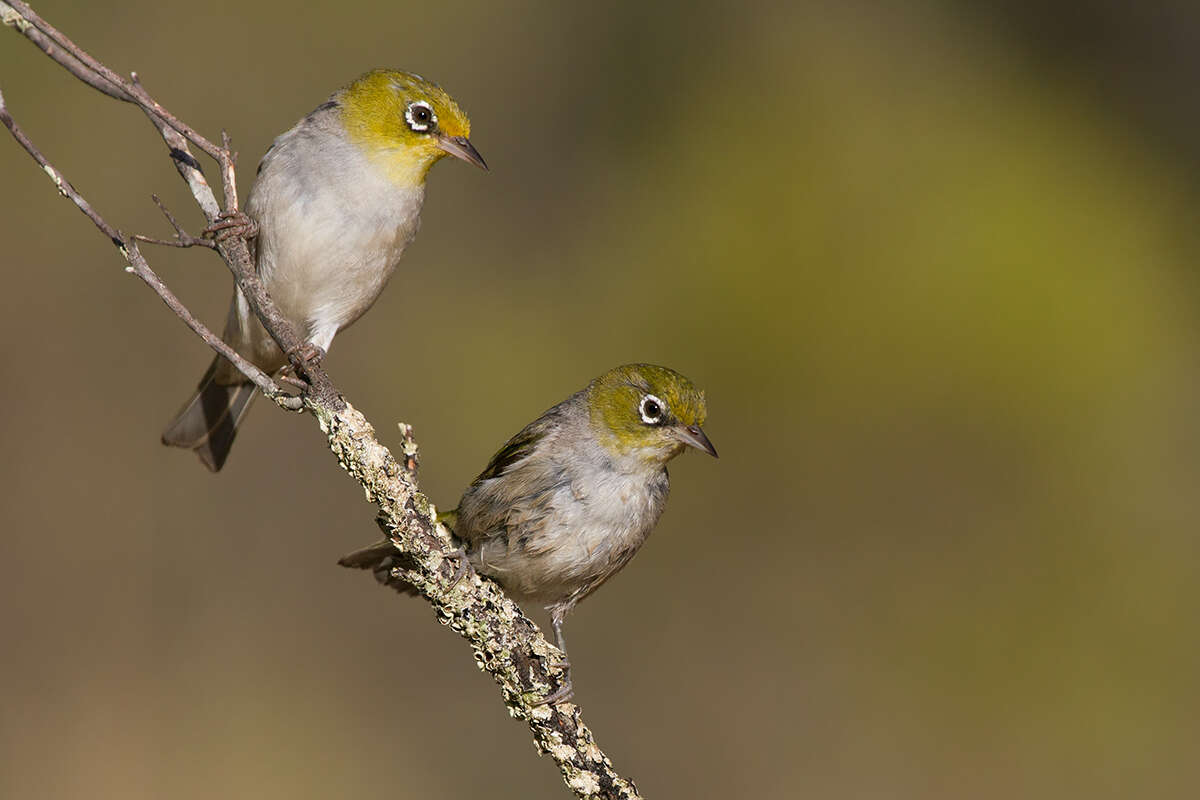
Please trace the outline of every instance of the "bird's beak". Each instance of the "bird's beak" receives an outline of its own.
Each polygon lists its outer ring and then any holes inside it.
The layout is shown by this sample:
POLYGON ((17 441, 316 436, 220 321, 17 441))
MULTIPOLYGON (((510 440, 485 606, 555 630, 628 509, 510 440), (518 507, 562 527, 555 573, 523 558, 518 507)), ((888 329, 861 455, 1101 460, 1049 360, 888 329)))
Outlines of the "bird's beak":
POLYGON ((707 453, 714 457, 718 457, 717 451, 703 431, 698 425, 690 425, 686 426, 680 425, 673 429, 674 434, 678 440, 687 445, 707 453))
POLYGON ((483 158, 466 137, 457 136, 438 135, 437 140, 437 146, 442 150, 450 155, 477 166, 487 171, 488 167, 483 158))

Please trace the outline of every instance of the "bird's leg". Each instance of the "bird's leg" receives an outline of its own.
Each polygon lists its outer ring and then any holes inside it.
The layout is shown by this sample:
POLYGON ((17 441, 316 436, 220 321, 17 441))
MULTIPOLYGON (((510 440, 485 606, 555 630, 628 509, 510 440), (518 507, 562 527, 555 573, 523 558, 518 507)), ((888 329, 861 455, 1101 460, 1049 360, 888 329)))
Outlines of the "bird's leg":
POLYGON ((562 629, 565 616, 569 608, 559 608, 551 609, 551 618, 558 649, 562 652, 562 659, 551 664, 562 670, 563 674, 559 688, 541 700, 541 704, 549 705, 570 700, 573 696, 573 684, 570 673, 570 664, 566 651, 565 640, 562 629))
POLYGON ((555 634, 557 647, 562 652, 563 658, 556 666, 569 670, 570 664, 567 653, 563 631, 563 626, 565 615, 565 611, 556 611, 552 613, 552 624, 555 634))
POLYGON ((307 383, 295 377, 291 373, 291 367, 290 366, 281 371, 277 378, 280 382, 285 383, 301 391, 309 389, 307 383))
POLYGON ((326 351, 319 346, 311 342, 307 342, 287 351, 285 355, 289 363, 282 368, 277 376, 279 380, 303 392, 309 388, 309 383, 301 377, 302 368, 306 369, 318 366, 326 355, 326 351))
POLYGON ((256 237, 260 230, 258 224, 241 211, 224 211, 219 214, 216 222, 202 230, 202 236, 211 238, 218 242, 222 242, 231 237, 242 237, 248 239, 256 237))

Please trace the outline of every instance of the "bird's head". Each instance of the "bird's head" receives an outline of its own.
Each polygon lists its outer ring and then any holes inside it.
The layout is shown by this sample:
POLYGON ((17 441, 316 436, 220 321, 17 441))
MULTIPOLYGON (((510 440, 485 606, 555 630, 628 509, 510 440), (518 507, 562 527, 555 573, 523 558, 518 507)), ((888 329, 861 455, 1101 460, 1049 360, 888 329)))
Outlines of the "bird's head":
POLYGON ((369 156, 383 166, 396 181, 421 182, 432 165, 446 155, 451 155, 487 170, 486 163, 469 141, 470 125, 468 117, 441 87, 412 73, 381 69, 366 73, 347 86, 335 97, 348 136, 366 150, 369 156))
POLYGON ((668 368, 647 364, 629 364, 611 370, 592 381, 586 390, 592 428, 601 444, 613 455, 624 458, 631 457, 654 464, 663 464, 690 446, 716 457, 717 452, 701 428, 706 416, 705 396, 686 377, 668 368))

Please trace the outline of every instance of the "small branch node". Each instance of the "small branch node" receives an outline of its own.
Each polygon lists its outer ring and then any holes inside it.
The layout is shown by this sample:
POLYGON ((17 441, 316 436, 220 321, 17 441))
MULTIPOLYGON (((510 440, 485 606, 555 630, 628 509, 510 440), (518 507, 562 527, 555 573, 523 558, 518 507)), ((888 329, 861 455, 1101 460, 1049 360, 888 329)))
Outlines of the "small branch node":
POLYGON ((202 231, 202 236, 213 240, 218 243, 237 237, 247 240, 255 238, 258 234, 260 229, 257 223, 243 212, 234 209, 221 212, 215 221, 202 231))
POLYGON ((418 446, 415 440, 413 426, 404 422, 397 423, 401 436, 401 452, 404 457, 404 469, 411 474, 414 484, 419 466, 419 459, 418 446))

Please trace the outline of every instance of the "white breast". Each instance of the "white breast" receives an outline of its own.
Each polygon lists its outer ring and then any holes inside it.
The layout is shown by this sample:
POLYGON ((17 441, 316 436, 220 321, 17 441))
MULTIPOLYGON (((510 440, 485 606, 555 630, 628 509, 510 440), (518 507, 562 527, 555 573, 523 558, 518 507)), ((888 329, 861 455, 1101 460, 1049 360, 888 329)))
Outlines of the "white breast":
POLYGON ((279 138, 264 162, 247 204, 247 212, 259 222, 258 269, 275 301, 306 338, 326 349, 336 332, 354 322, 374 303, 418 229, 424 194, 423 181, 400 187, 371 165, 358 147, 332 131, 327 124, 315 125, 307 120, 279 138))

